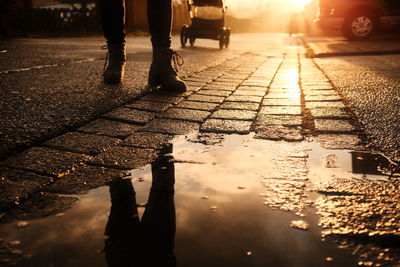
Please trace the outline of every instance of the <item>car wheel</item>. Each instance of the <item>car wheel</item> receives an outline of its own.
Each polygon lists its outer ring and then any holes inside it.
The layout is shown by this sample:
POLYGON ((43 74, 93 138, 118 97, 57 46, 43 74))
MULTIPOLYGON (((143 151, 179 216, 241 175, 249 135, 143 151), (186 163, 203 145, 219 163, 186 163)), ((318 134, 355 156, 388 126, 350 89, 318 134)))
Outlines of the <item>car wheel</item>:
POLYGON ((353 40, 357 40, 368 39, 376 31, 377 25, 377 18, 372 14, 368 12, 360 12, 351 16, 346 19, 343 28, 343 33, 346 38, 353 40))
POLYGON ((188 39, 188 27, 189 29, 188 25, 183 25, 181 29, 180 36, 181 46, 184 47, 185 47, 188 39))
POLYGON ((222 49, 223 49, 223 48, 225 44, 225 35, 223 34, 221 34, 219 38, 219 48, 222 49))

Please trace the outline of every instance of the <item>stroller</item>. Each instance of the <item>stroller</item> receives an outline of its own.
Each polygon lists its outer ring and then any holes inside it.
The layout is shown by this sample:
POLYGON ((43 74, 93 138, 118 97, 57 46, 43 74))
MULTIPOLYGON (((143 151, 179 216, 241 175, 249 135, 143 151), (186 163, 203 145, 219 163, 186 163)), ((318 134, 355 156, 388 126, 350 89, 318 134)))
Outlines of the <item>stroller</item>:
POLYGON ((219 40, 219 45, 220 49, 227 48, 230 40, 230 28, 225 28, 225 15, 227 8, 224 4, 224 0, 188 0, 188 7, 191 20, 191 25, 182 25, 180 37, 182 47, 185 47, 188 40, 191 46, 194 45, 196 38, 201 38, 219 40))

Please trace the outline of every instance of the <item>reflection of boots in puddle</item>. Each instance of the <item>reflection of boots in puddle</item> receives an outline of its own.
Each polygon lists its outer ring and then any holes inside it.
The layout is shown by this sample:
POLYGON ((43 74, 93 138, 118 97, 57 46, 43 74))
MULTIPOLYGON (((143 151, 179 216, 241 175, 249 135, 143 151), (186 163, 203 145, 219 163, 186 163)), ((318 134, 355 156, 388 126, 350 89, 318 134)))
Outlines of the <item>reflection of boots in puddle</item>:
POLYGON ((174 188, 174 166, 170 156, 166 153, 172 153, 172 147, 167 147, 163 149, 160 157, 152 163, 152 186, 146 208, 141 221, 139 221, 135 197, 135 193, 132 186, 131 180, 121 180, 110 183, 110 191, 112 204, 110 214, 105 233, 108 237, 105 247, 106 258, 108 266, 149 266, 155 267, 172 266, 176 266, 176 261, 173 251, 174 247, 175 225, 174 188))

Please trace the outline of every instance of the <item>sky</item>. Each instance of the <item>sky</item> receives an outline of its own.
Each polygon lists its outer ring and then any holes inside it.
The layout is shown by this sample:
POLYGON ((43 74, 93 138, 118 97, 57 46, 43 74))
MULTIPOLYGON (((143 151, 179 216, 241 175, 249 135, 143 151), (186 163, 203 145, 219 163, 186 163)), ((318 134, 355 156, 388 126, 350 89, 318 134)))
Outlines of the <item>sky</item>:
POLYGON ((225 0, 225 2, 228 7, 228 12, 232 14, 236 17, 243 18, 249 18, 255 15, 254 14, 270 10, 276 10, 277 8, 281 9, 285 9, 285 11, 291 12, 298 11, 302 11, 304 5, 310 3, 312 0, 225 0))

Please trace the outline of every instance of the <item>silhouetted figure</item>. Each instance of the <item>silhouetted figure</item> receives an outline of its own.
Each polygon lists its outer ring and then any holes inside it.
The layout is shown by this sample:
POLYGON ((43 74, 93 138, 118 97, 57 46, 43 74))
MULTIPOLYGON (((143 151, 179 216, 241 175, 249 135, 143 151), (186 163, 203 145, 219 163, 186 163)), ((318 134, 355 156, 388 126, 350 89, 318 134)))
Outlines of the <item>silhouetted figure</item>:
POLYGON ((131 180, 127 179, 114 181, 109 184, 112 205, 108 222, 105 230, 105 234, 108 238, 105 242, 105 251, 107 264, 111 267, 128 266, 146 266, 153 267, 176 266, 176 261, 174 253, 174 240, 176 227, 174 197, 174 164, 170 161, 171 156, 165 154, 172 153, 172 146, 164 149, 160 157, 152 163, 152 185, 148 201, 142 219, 139 219, 135 195, 131 180))
POLYGON ((299 30, 299 22, 298 13, 294 12, 295 13, 292 13, 290 18, 289 25, 289 36, 291 36, 293 34, 298 34, 299 30))
MULTIPOLYGON (((147 0, 147 13, 149 29, 151 36, 151 40, 153 51, 153 59, 149 70, 148 83, 150 87, 155 88, 159 86, 165 90, 169 91, 182 92, 186 91, 186 84, 177 76, 177 68, 175 65, 179 65, 183 64, 183 59, 175 52, 171 48, 172 5, 172 0, 147 0), (173 61, 174 65, 170 63, 173 61)), ((99 0, 102 26, 104 34, 107 44, 104 48, 108 50, 106 65, 103 75, 104 82, 108 84, 116 84, 121 83, 124 77, 124 72, 126 59, 125 40, 125 0, 99 0)))

